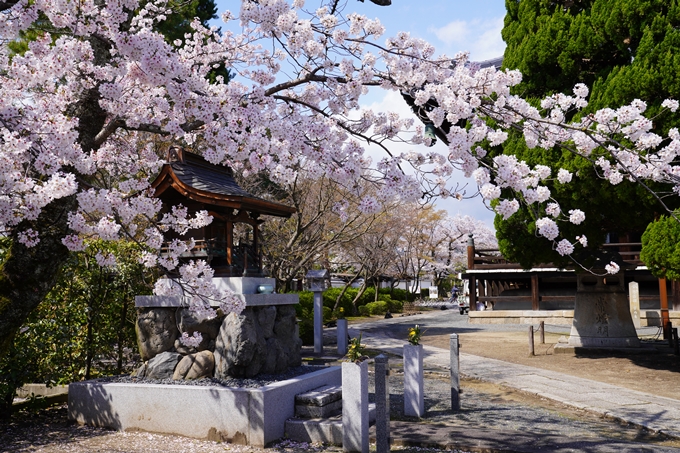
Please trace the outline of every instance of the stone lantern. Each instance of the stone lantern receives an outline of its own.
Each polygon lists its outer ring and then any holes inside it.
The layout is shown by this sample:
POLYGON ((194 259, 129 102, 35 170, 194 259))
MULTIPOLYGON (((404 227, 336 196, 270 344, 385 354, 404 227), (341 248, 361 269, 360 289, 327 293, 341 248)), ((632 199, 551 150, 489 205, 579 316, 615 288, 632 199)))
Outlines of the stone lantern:
POLYGON ((330 276, 327 270, 323 269, 324 270, 310 270, 306 275, 306 280, 310 290, 314 293, 314 352, 320 354, 323 352, 323 302, 322 293, 330 287, 330 276))

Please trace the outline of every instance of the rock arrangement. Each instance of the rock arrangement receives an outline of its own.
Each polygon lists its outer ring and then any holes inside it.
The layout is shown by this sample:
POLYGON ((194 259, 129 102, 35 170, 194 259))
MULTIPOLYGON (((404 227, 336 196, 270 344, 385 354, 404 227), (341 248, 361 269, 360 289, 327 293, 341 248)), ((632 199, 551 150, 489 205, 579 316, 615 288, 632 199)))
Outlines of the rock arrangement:
POLYGON ((294 306, 290 305, 249 306, 240 314, 233 313, 210 320, 197 320, 187 308, 160 307, 139 308, 136 328, 139 351, 145 363, 134 372, 135 377, 151 379, 198 379, 206 377, 225 379, 230 377, 249 378, 262 374, 276 374, 301 364, 301 341, 298 335, 297 323, 294 306), (203 338, 198 347, 187 347, 179 342, 180 332, 187 332, 190 336, 199 331, 203 338))

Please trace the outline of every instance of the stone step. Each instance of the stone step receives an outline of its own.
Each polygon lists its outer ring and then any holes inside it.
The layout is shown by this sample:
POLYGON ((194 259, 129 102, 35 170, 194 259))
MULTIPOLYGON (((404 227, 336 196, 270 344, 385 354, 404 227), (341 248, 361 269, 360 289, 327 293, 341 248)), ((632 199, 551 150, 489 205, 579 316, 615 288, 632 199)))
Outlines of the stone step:
MULTIPOLYGON (((290 439, 299 442, 321 442, 336 445, 342 445, 343 430, 342 429, 342 415, 340 414, 331 417, 312 419, 293 418, 286 421, 285 426, 285 436, 290 439)), ((376 416, 376 407, 374 403, 369 403, 369 425, 374 425, 376 416)))
POLYGON ((342 387, 339 385, 333 386, 329 385, 320 387, 304 393, 296 395, 295 400, 295 414, 296 418, 304 418, 308 419, 315 418, 323 418, 330 417, 339 413, 342 407, 342 387))

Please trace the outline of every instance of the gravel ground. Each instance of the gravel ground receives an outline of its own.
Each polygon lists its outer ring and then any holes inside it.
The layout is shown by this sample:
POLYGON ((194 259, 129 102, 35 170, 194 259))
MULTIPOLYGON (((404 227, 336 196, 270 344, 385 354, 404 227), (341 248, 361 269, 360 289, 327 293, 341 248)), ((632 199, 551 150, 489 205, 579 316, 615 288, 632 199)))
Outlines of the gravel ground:
MULTIPOLYGON (((661 434, 654 433, 644 429, 566 406, 559 403, 521 392, 471 380, 462 380, 461 410, 457 412, 451 411, 450 398, 450 379, 448 374, 436 369, 425 370, 425 415, 421 420, 403 415, 403 376, 400 359, 390 360, 391 373, 389 378, 391 419, 443 425, 463 428, 467 427, 484 428, 489 430, 508 431, 584 439, 601 442, 619 442, 676 449, 680 450, 680 441, 661 434)), ((370 378, 370 391, 373 391, 373 374, 370 378)))
POLYGON ((174 385, 204 386, 213 387, 252 388, 257 388, 305 374, 321 370, 323 366, 308 365, 289 368, 289 369, 282 373, 274 375, 261 374, 254 378, 228 378, 224 379, 210 378, 204 378, 195 380, 153 379, 142 379, 128 375, 105 377, 93 380, 94 382, 109 383, 142 383, 151 384, 174 385))

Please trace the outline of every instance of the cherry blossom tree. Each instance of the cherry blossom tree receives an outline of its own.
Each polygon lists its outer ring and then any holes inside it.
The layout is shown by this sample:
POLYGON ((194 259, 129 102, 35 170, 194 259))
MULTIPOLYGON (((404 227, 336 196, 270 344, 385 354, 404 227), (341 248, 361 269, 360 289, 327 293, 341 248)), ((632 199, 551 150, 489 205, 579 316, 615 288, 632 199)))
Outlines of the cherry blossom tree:
POLYGON ((469 237, 473 237, 478 248, 494 248, 498 246, 494 231, 483 222, 466 215, 458 215, 445 217, 436 227, 434 235, 438 239, 431 242, 434 246, 429 253, 433 258, 425 270, 432 275, 436 286, 440 286, 443 280, 447 277, 467 268, 467 244, 469 237))
MULTIPOLYGON (((522 194, 522 203, 550 204, 550 193, 540 182, 556 176, 566 185, 573 175, 550 175, 541 167, 532 168, 512 156, 498 156, 486 163, 483 145, 496 146, 506 140, 508 127, 521 128, 530 147, 548 148, 559 143, 588 158, 596 148, 604 152, 592 164, 613 184, 627 177, 644 186, 647 180, 664 181, 678 188, 678 168, 674 161, 680 149, 680 133, 672 128, 666 137, 649 132, 653 121, 644 117, 646 105, 638 101, 615 110, 607 108, 569 124, 567 112, 585 107, 588 88, 578 85, 573 96, 559 95, 546 99, 539 109, 509 92, 521 79, 521 73, 469 66, 466 55, 435 56, 434 46, 403 33, 383 41, 380 21, 330 8, 328 1, 242 0, 239 13, 222 13, 223 21, 241 21, 241 33, 204 28, 197 20, 192 25, 194 32, 169 44, 153 27, 171 14, 165 0, 153 0, 140 7, 135 0, 53 2, 48 0, 7 0, 0 3, 0 230, 13 241, 0 273, 0 351, 5 349, 14 332, 52 286, 68 250, 81 250, 87 237, 115 240, 124 237, 148 246, 143 263, 178 271, 193 305, 201 311, 209 298, 222 303, 225 311, 242 309, 231 295, 218 292, 211 281, 212 271, 203 261, 178 267, 177 255, 192 244, 172 243, 172 255, 158 259, 164 231, 184 232, 211 222, 206 212, 190 212, 178 206, 163 216, 148 183, 164 162, 150 145, 149 136, 167 145, 177 142, 202 154, 208 161, 229 165, 246 176, 266 169, 274 181, 291 182, 301 164, 313 175, 324 176, 350 186, 364 179, 377 187, 358 204, 364 213, 377 212, 383 199, 416 200, 424 195, 419 179, 434 183, 433 195, 451 196, 448 178, 457 169, 477 180, 484 200, 497 200, 495 211, 509 217, 518 209, 519 197, 498 200, 503 188, 522 194), (419 145, 432 143, 421 126, 392 113, 360 110, 360 100, 370 86, 410 93, 434 125, 443 128, 449 147, 445 154, 424 151, 419 145), (39 32, 23 55, 12 54, 7 46, 40 20, 49 21, 56 31, 39 32), (391 153, 389 143, 395 140, 411 142, 414 151, 401 155, 391 153), (362 148, 370 142, 384 151, 384 158, 372 162, 362 148), (223 66, 235 77, 227 83, 220 75, 210 82, 211 70, 223 66), (403 171, 410 164, 419 174, 403 171)), ((558 221, 582 222, 583 213, 551 207, 537 223, 537 232, 565 254, 580 246, 577 238, 560 238, 558 221)), ((158 285, 157 294, 177 294, 178 285, 158 285)), ((675 112, 679 103, 668 100, 663 106, 675 112)))

